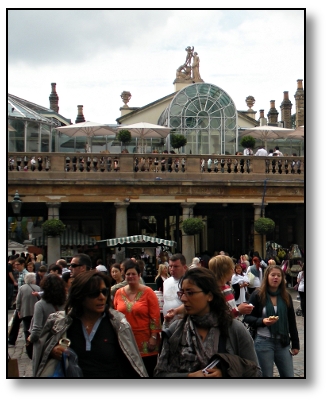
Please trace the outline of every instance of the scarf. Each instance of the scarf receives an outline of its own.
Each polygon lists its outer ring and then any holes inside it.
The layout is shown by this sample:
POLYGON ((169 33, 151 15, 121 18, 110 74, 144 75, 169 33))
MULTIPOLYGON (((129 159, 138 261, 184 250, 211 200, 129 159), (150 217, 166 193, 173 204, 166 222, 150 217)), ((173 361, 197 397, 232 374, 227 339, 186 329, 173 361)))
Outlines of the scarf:
POLYGON ((209 363, 212 356, 217 353, 220 334, 218 326, 218 320, 214 314, 208 313, 207 315, 199 316, 189 315, 181 321, 168 341, 167 354, 161 354, 158 360, 157 369, 158 372, 175 372, 179 373, 194 372, 203 368, 209 363), (210 329, 203 344, 197 332, 196 326, 210 329))
POLYGON ((266 296, 266 312, 267 316, 275 316, 274 306, 272 304, 270 296, 277 296, 277 316, 279 316, 278 321, 274 324, 268 327, 272 337, 280 336, 281 342, 285 345, 289 345, 289 334, 287 314, 287 305, 283 299, 280 295, 280 291, 279 288, 276 292, 272 292, 268 288, 266 296))

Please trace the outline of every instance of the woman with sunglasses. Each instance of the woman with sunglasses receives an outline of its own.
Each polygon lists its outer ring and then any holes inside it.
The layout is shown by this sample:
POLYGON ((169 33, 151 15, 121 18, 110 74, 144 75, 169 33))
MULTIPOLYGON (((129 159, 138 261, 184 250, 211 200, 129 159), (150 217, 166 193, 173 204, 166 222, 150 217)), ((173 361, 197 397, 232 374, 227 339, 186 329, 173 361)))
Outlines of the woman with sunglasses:
POLYGON ((78 357, 78 363, 85 378, 135 378, 148 376, 137 347, 130 324, 126 320, 123 314, 109 307, 111 303, 109 290, 110 284, 110 277, 98 271, 87 271, 77 275, 72 283, 64 311, 57 312, 49 316, 40 337, 40 343, 36 357, 37 366, 34 376, 39 377, 45 376, 44 370, 49 358, 61 360, 63 352, 70 339, 70 348, 74 350, 78 357))
POLYGON ((175 321, 162 334, 163 345, 154 374, 155 377, 260 377, 260 371, 252 339, 245 327, 240 321, 233 319, 224 297, 218 288, 215 276, 211 271, 205 268, 194 268, 187 271, 180 281, 178 295, 185 307, 186 314, 183 319, 175 321), (205 371, 202 370, 215 359, 221 359, 217 365, 205 371))
POLYGON ((150 377, 152 376, 157 360, 159 350, 161 325, 160 316, 160 310, 157 296, 153 290, 149 287, 140 283, 141 274, 139 265, 131 260, 124 262, 124 268, 125 278, 128 284, 117 290, 114 299, 114 307, 125 315, 132 328, 138 347, 148 373, 150 377))

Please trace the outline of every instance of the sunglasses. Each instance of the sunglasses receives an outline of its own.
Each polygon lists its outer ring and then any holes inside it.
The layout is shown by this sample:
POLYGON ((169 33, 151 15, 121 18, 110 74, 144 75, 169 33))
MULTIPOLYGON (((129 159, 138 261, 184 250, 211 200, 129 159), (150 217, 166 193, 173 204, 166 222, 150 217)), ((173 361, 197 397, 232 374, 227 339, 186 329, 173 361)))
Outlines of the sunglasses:
POLYGON ((104 296, 107 297, 109 294, 109 288, 102 288, 104 289, 100 289, 95 291, 88 294, 87 295, 88 298, 90 298, 94 299, 99 297, 100 293, 104 296))
POLYGON ((79 264, 77 264, 73 263, 68 266, 74 268, 75 268, 83 265, 79 264))
POLYGON ((194 295, 195 294, 200 293, 205 291, 200 290, 202 291, 179 291, 178 290, 177 295, 180 300, 185 293, 186 298, 187 297, 190 297, 194 295))

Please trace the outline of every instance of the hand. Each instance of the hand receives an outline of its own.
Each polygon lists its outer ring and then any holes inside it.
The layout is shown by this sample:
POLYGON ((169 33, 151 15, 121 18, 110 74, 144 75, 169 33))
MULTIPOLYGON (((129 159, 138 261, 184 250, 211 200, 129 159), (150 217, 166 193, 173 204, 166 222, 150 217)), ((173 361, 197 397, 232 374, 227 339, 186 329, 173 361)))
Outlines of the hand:
POLYGON ((30 293, 34 296, 38 296, 37 297, 39 296, 39 292, 38 291, 34 291, 30 293))
POLYGON ((147 347, 149 351, 154 351, 156 347, 157 341, 157 340, 152 337, 151 336, 147 344, 147 347))
POLYGON ((270 318, 265 318, 264 317, 263 322, 266 326, 270 326, 277 322, 278 320, 278 318, 268 319, 270 318))
POLYGON ((213 377, 222 377, 222 371, 218 368, 217 367, 213 368, 207 369, 208 373, 207 374, 203 372, 201 370, 191 373, 188 374, 188 377, 200 377, 198 378, 206 377, 210 378, 213 377))
POLYGON ((251 313, 254 307, 254 306, 247 303, 242 303, 240 304, 239 304, 237 308, 238 308, 239 313, 243 315, 246 315, 251 313))
POLYGON ((50 354, 51 357, 56 359, 60 361, 62 358, 62 354, 66 349, 66 347, 58 344, 52 350, 50 354))
POLYGON ((176 309, 170 309, 170 311, 169 309, 164 317, 164 320, 167 322, 171 321, 173 319, 176 314, 176 309))
POLYGON ((30 334, 27 338, 27 341, 30 342, 30 334))
POLYGON ((298 349, 290 349, 290 351, 293 357, 294 356, 296 355, 300 352, 299 351, 298 349))

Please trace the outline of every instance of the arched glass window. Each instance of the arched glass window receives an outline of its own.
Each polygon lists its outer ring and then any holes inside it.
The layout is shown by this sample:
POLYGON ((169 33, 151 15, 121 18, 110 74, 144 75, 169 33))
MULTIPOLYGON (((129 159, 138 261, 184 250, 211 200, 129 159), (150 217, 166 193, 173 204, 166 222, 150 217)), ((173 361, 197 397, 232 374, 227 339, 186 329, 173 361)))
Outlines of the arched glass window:
POLYGON ((230 96, 220 88, 214 85, 205 83, 197 83, 188 86, 179 91, 165 111, 161 115, 157 124, 169 126, 173 129, 173 132, 183 134, 187 137, 187 143, 185 149, 186 153, 201 154, 235 154, 237 138, 237 110, 230 96))

